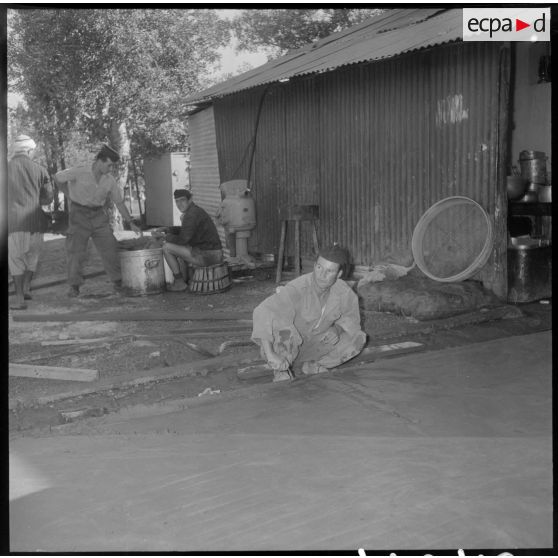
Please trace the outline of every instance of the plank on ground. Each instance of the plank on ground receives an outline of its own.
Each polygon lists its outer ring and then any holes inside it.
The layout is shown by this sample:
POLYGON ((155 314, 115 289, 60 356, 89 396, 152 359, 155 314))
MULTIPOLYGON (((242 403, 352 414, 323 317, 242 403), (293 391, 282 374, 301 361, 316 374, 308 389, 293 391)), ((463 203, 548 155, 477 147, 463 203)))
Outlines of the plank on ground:
POLYGON ((132 335, 125 335, 125 336, 92 338, 88 339, 84 338, 79 338, 62 340, 42 341, 41 344, 43 346, 55 346, 78 345, 85 345, 98 343, 113 342, 131 338, 134 336, 132 335))
POLYGON ((87 345, 78 345, 78 348, 71 346, 63 347, 64 351, 59 351, 55 353, 49 352, 32 353, 11 362, 15 364, 25 364, 41 360, 50 360, 55 358, 68 356, 76 354, 80 354, 110 347, 109 343, 99 343, 101 344, 87 345))
POLYGON ((178 312, 146 312, 121 312, 99 313, 86 313, 82 312, 72 313, 28 314, 18 314, 13 316, 14 321, 27 322, 69 322, 92 321, 192 321, 251 320, 253 313, 200 313, 178 312))
MULTIPOLYGON (((68 280, 67 275, 61 275, 59 276, 54 276, 42 278, 37 279, 32 281, 30 286, 32 291, 51 286, 67 283, 68 280)), ((85 278, 93 278, 105 274, 105 270, 98 270, 83 274, 85 278)), ((8 294, 11 295, 15 294, 15 289, 13 285, 13 281, 10 281, 8 294)))
POLYGON ((23 364, 9 363, 9 375, 19 377, 41 378, 43 379, 77 381, 88 382, 94 381, 99 379, 99 374, 98 370, 43 366, 23 364))

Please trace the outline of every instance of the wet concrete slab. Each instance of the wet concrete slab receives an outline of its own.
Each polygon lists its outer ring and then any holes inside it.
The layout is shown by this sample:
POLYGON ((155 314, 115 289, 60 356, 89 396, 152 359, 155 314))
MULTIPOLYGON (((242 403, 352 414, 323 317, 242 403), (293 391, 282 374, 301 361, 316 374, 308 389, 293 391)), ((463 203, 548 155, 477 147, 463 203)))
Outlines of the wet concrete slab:
MULTIPOLYGON (((551 359, 551 331, 433 352, 416 354, 370 364, 354 372, 335 372, 276 385, 264 392, 203 405, 170 414, 126 420, 113 415, 85 423, 80 435, 12 440, 10 451, 27 472, 35 471, 37 491, 12 499, 10 511, 11 551, 103 551, 352 550, 360 548, 393 551, 399 550, 548 548, 552 546, 551 359)), ((12 473, 12 488, 18 484, 18 466, 12 473)))

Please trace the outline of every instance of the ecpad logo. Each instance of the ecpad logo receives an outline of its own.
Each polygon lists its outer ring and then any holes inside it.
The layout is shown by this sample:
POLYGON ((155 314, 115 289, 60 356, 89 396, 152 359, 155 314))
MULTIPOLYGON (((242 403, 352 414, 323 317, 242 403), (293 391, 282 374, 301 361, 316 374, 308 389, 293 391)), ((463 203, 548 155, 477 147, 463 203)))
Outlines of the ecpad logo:
POLYGON ((473 9, 463 8, 463 41, 526 41, 530 42, 550 40, 550 8, 479 8, 473 9))

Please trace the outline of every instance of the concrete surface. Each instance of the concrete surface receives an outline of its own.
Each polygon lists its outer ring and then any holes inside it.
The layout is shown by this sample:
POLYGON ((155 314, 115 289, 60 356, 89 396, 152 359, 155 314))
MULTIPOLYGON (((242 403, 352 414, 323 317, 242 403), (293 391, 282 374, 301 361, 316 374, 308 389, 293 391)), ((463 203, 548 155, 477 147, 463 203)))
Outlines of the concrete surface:
POLYGON ((359 548, 392 551, 402 550, 479 549, 551 548, 552 544, 551 331, 376 362, 356 372, 334 372, 276 385, 257 396, 232 398, 170 414, 126 420, 110 415, 83 424, 80 435, 12 439, 10 446, 11 462, 10 549, 15 552, 191 551, 355 550, 359 548))

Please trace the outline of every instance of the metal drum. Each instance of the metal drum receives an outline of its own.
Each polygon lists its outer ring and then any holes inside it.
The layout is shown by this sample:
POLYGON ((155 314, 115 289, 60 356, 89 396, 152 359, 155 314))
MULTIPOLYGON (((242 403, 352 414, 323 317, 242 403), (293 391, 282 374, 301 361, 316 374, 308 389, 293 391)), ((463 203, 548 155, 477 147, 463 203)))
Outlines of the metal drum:
POLYGON ((195 294, 212 294, 226 291, 231 288, 232 284, 227 263, 222 263, 211 266, 195 268, 193 276, 190 282, 190 291, 195 294))
POLYGON ((538 300, 552 296, 552 246, 541 247, 534 245, 518 245, 509 247, 507 253, 508 287, 508 301, 512 303, 524 303, 538 300))
POLYGON ((165 283, 164 260, 162 248, 153 248, 155 249, 131 250, 121 250, 120 255, 122 279, 122 286, 125 293, 133 296, 162 293, 165 289, 165 283))

